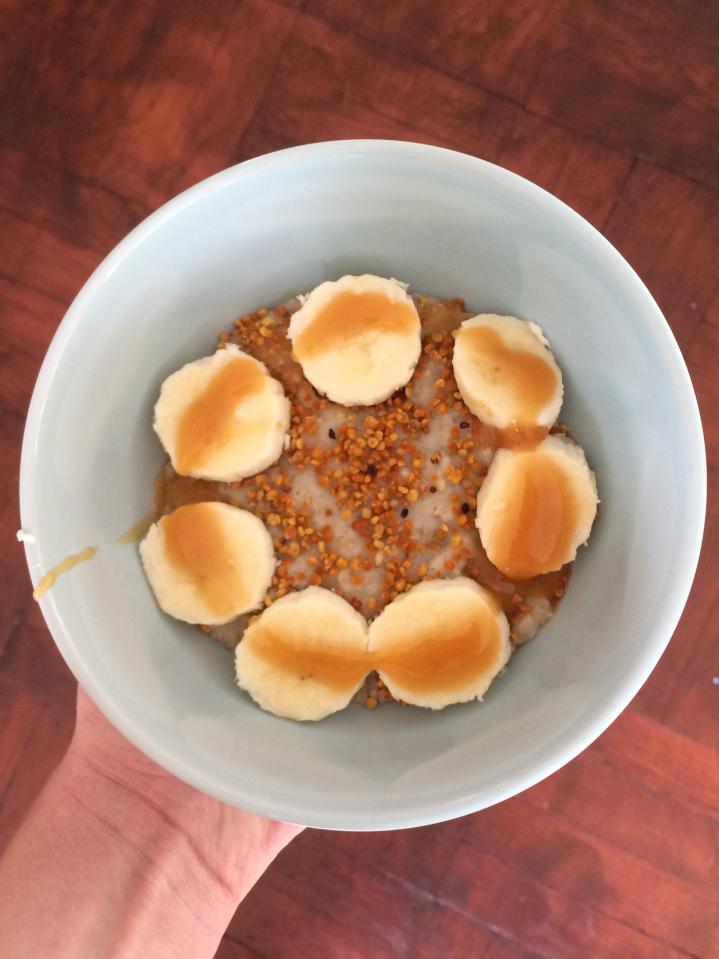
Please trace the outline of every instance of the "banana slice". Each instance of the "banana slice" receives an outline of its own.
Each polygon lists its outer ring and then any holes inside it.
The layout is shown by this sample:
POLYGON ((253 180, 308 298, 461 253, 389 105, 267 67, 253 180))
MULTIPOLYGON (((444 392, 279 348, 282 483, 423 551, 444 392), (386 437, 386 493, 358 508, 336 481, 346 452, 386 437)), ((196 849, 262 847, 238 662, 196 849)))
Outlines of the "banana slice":
POLYGON ((271 536, 261 521, 251 513, 223 503, 204 502, 181 507, 152 525, 140 545, 140 554, 148 581, 162 610, 169 615, 186 622, 214 625, 223 624, 260 605, 269 587, 276 563, 271 536))
POLYGON ((502 670, 510 656, 509 626, 506 618, 492 594, 471 579, 460 578, 422 582, 398 597, 369 625, 369 651, 380 676, 394 697, 418 706, 441 709, 448 705, 482 697, 497 674, 502 670))
POLYGON ((315 388, 335 402, 346 406, 379 404, 410 380, 421 352, 421 335, 419 315, 405 285, 398 281, 366 274, 359 276, 345 276, 336 281, 322 283, 305 298, 302 306, 292 317, 288 331, 294 354, 306 377, 315 388))
POLYGON ((370 670, 367 651, 367 625, 364 619, 348 602, 327 589, 311 586, 301 591, 288 594, 268 607, 246 631, 236 650, 236 675, 239 686, 247 691, 260 706, 278 716, 298 720, 319 720, 347 706, 370 670))
POLYGON ((290 405, 279 382, 269 375, 265 366, 232 344, 210 356, 187 364, 164 381, 155 410, 154 428, 178 473, 204 479, 231 482, 260 472, 280 458, 290 419, 290 405))
POLYGON ((562 404, 563 396, 562 375, 540 327, 514 317, 491 314, 481 314, 465 321, 456 335, 453 354, 453 366, 456 380, 465 403, 480 420, 501 430, 522 432, 535 429, 547 430, 554 424, 562 404))
POLYGON ((482 543, 489 559, 503 574, 513 579, 525 579, 558 569, 575 558, 579 546, 587 541, 596 514, 598 501, 596 481, 581 447, 560 435, 550 435, 532 450, 498 450, 478 494, 476 522, 482 543))

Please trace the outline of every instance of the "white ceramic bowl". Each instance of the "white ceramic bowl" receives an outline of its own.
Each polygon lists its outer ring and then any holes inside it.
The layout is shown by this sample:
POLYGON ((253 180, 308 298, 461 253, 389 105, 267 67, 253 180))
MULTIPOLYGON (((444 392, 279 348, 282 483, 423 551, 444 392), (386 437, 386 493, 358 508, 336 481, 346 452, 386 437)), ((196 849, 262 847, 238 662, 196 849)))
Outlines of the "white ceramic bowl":
POLYGON ((281 819, 330 828, 383 829, 440 821, 486 807, 525 789, 569 761, 608 726, 643 684, 671 636, 689 592, 702 536, 706 483, 705 455, 696 401, 681 354, 655 302, 631 268, 601 235, 557 199, 516 175, 477 159, 437 148, 401 142, 349 141, 300 147, 252 160, 218 174, 174 199, 135 229, 103 262, 74 301, 50 347, 34 391, 24 439, 21 473, 22 525, 37 538, 25 547, 33 581, 64 557, 88 545, 100 545, 98 556, 61 578, 40 603, 64 659, 101 709, 132 742, 177 776, 228 802, 281 819), (231 656, 196 630, 161 615, 144 579, 135 548, 117 544, 118 535, 149 510, 154 476, 164 457, 151 429, 152 408, 162 379, 185 362, 212 351, 217 332, 241 313, 282 300, 327 278, 364 271, 402 278, 416 290, 461 297, 476 311, 517 314, 545 328, 564 373, 567 396, 562 416, 585 447, 598 478, 602 512, 555 620, 515 657, 483 703, 452 707, 440 713, 389 705, 370 713, 356 705, 318 724, 297 724, 265 714, 234 686, 231 656))

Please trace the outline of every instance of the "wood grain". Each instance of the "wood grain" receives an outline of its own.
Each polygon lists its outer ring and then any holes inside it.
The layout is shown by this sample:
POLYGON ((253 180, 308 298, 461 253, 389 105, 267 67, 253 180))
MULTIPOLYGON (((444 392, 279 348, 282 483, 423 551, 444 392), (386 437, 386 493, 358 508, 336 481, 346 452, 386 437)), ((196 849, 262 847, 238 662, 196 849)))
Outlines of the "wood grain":
POLYGON ((344 4, 331 0, 309 0, 305 9, 341 29, 356 33, 384 49, 404 53, 420 64, 430 64, 436 69, 498 94, 504 98, 523 105, 530 95, 534 77, 553 49, 558 30, 566 18, 572 15, 572 4, 565 0, 549 0, 543 3, 534 3, 529 0, 489 0, 485 2, 465 2, 443 5, 430 0, 386 5, 380 0, 368 0, 361 4, 344 4))
MULTIPOLYGON (((574 959, 581 956, 599 955, 606 959, 677 959, 685 953, 620 919, 605 914, 600 902, 587 903, 575 897, 572 882, 578 874, 585 873, 585 882, 600 890, 606 879, 603 862, 589 857, 567 872, 567 883, 560 892, 542 878, 538 879, 462 842, 457 848, 441 891, 442 899, 452 908, 489 928, 499 928, 508 939, 549 959, 574 959)), ((552 855, 556 861, 573 852, 554 845, 552 855)), ((538 858, 544 853, 540 846, 536 851, 538 858)))
POLYGON ((605 234, 627 259, 648 286, 670 324, 681 348, 686 352, 719 288, 719 273, 715 268, 716 251, 719 247, 719 193, 640 160, 632 170, 605 226, 605 234))
POLYGON ((372 135, 421 141, 470 152, 513 169, 555 193, 601 228, 632 165, 631 157, 531 115, 515 104, 400 54, 392 52, 308 16, 300 16, 296 26, 297 35, 282 60, 282 68, 249 125, 240 146, 241 159, 300 141, 372 135))
POLYGON ((719 112, 717 105, 719 46, 719 6, 710 3, 655 0, 583 0, 579 4, 561 0, 532 3, 527 0, 495 0, 438 4, 432 0, 386 5, 380 0, 369 0, 361 4, 344 4, 331 0, 309 0, 306 10, 381 47, 470 82, 571 129, 648 158, 715 187, 719 185, 719 112))
POLYGON ((18 521, 17 474, 24 416, 43 354, 68 304, 103 256, 154 207, 196 180, 237 161, 297 142, 356 136, 399 137, 463 150, 509 167, 554 192, 607 234, 652 290, 684 353, 702 409, 711 474, 707 530, 696 584, 673 641, 636 701, 598 741, 571 764, 524 794, 478 815, 423 829, 375 835, 307 832, 287 849, 240 907, 217 954, 225 959, 375 959, 471 957, 482 959, 711 959, 719 955, 717 899, 719 884, 719 578, 719 374, 719 6, 697 0, 504 0, 351 4, 325 0, 0 0, 0 363, 0 457, 2 473, 0 576, 5 587, 0 616, 0 850, 65 748, 73 723, 74 685, 33 602, 20 546, 13 541, 18 521))
POLYGON ((664 0, 586 0, 579 7, 571 5, 557 27, 551 56, 545 58, 534 82, 527 104, 532 110, 608 142, 616 144, 714 187, 719 186, 719 111, 717 107, 719 44, 719 6, 692 2, 669 3, 664 0))

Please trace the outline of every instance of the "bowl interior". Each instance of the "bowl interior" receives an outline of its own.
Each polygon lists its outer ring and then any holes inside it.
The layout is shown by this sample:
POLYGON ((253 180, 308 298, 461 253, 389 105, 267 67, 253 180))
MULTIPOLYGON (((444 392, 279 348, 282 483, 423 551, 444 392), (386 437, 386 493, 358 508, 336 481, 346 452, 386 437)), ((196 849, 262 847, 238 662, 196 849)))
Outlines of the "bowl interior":
POLYGON ((533 185, 482 161, 428 147, 367 141, 293 149, 225 171, 173 201, 135 230, 107 259, 78 296, 49 351, 31 406, 23 453, 21 484, 23 526, 38 538, 26 548, 33 579, 69 554, 91 544, 101 547, 97 556, 60 579, 42 601, 43 611, 65 659, 101 708, 129 738, 173 772, 222 799, 284 819, 334 828, 388 828, 449 818, 502 800, 553 771, 600 733, 636 692, 665 646, 683 606, 695 568, 703 519, 705 475, 701 429, 689 378, 673 339, 653 300, 617 252, 577 215, 533 185), (437 713, 389 705, 371 713, 356 705, 319 724, 298 725, 264 713, 233 685, 231 656, 193 629, 160 614, 142 574, 135 547, 117 544, 117 537, 151 507, 153 481, 163 456, 151 428, 152 408, 163 378, 186 361, 212 351, 217 332, 242 312, 276 303, 325 279, 365 271, 401 278, 416 290, 464 298, 474 310, 516 314, 543 325, 565 375, 566 400, 562 415, 584 448, 598 478, 602 510, 588 549, 583 551, 556 619, 516 656, 483 702, 437 713))

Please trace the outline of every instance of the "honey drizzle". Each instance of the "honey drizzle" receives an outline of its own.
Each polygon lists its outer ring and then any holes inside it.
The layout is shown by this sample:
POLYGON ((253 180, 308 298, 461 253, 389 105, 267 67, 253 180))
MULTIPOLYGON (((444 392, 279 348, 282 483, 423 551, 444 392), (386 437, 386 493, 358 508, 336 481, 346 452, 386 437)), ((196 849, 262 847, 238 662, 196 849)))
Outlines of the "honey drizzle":
POLYGON ((152 524, 158 519, 158 515, 157 511, 152 511, 140 519, 119 536, 117 542, 121 544, 125 544, 136 543, 143 539, 152 524))
POLYGON ((462 611, 455 619, 444 624, 440 633, 426 631, 418 635, 410 635, 402 644, 398 644, 378 655, 374 668, 405 688, 417 693, 428 692, 438 689, 451 689, 464 686, 486 671, 496 659, 501 633, 496 619, 486 607, 462 611))
POLYGON ((246 592, 241 573, 235 562, 235 555, 212 504, 200 503, 181 507, 161 520, 161 528, 164 535, 166 556, 169 562, 185 576, 191 579, 211 610, 219 615, 227 615, 244 602, 243 597, 246 592))
POLYGON ((465 327, 458 334, 483 376, 491 382, 501 382, 511 393, 518 412, 515 420, 509 428, 498 431, 498 439, 502 445, 515 446, 531 445, 541 440, 548 430, 534 426, 542 410, 553 397, 556 386, 556 377, 553 369, 545 359, 530 351, 510 348, 497 331, 489 327, 481 325, 473 327, 465 327))
POLYGON ((217 450, 225 446, 237 431, 236 408, 246 399, 263 391, 266 380, 266 375, 257 361, 248 357, 236 356, 227 361, 212 378, 204 390, 188 405, 179 422, 176 438, 176 467, 179 474, 186 475, 199 468, 217 450))
POLYGON ((495 432, 495 446, 512 449, 530 449, 538 445, 550 434, 548 428, 536 426, 522 426, 514 424, 505 428, 497 428, 495 432))
POLYGON ((537 451, 520 454, 504 494, 507 505, 497 522, 493 538, 493 562, 505 576, 514 579, 527 579, 549 570, 557 569, 565 561, 573 532, 576 528, 578 507, 575 494, 566 472, 551 456, 537 451))
POLYGON ((333 689, 344 689, 354 687, 374 668, 370 653, 362 650, 349 651, 345 649, 326 647, 320 648, 302 645, 304 639, 300 636, 294 637, 278 633, 261 625, 252 630, 252 647, 265 661, 282 670, 305 679, 311 678, 333 689))
POLYGON ((98 547, 87 547, 80 552, 69 556, 48 571, 41 579, 33 591, 33 599, 37 601, 51 588, 60 576, 78 565, 91 559, 98 551, 98 547))
POLYGON ((253 650, 275 667, 304 679, 310 678, 332 689, 352 689, 372 670, 380 671, 404 687, 418 693, 466 685, 489 668, 496 657, 501 637, 499 625, 489 609, 483 608, 459 611, 455 620, 444 624, 441 633, 426 630, 411 634, 402 642, 380 651, 347 650, 336 648, 320 648, 304 645, 301 637, 292 637, 257 625, 250 634, 253 650))
POLYGON ((336 294, 318 313, 305 329, 293 341, 294 354, 303 361, 348 343, 369 332, 407 335, 419 328, 419 320, 412 302, 390 300, 383 294, 372 292, 358 294, 348 291, 336 294))

